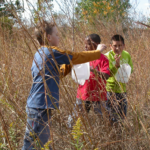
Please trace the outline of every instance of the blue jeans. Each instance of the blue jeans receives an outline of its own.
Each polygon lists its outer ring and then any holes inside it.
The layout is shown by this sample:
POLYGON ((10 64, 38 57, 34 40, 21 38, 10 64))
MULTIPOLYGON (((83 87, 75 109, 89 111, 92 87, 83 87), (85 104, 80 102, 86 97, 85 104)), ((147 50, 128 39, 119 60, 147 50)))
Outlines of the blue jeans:
POLYGON ((127 104, 126 93, 117 93, 107 92, 107 101, 106 105, 110 116, 110 121, 111 119, 112 123, 116 122, 121 119, 124 119, 127 113, 127 104))
POLYGON ((51 116, 51 111, 49 108, 48 110, 46 109, 42 110, 44 109, 27 108, 26 107, 27 117, 27 123, 25 135, 24 140, 24 144, 22 148, 22 150, 40 150, 44 145, 45 144, 50 140, 50 125, 48 124, 48 120, 50 120, 51 116))

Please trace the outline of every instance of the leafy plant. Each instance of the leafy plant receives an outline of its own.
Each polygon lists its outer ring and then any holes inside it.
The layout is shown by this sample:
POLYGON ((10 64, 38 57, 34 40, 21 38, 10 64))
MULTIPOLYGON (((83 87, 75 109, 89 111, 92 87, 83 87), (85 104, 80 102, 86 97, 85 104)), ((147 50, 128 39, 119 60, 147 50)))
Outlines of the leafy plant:
POLYGON ((127 16, 128 12, 128 10, 131 6, 131 3, 130 5, 129 0, 85 0, 87 1, 83 0, 82 1, 78 3, 78 7, 76 7, 76 13, 80 16, 81 20, 82 18, 86 19, 90 21, 93 19, 100 18, 102 19, 103 18, 106 20, 117 20, 121 21, 127 16))

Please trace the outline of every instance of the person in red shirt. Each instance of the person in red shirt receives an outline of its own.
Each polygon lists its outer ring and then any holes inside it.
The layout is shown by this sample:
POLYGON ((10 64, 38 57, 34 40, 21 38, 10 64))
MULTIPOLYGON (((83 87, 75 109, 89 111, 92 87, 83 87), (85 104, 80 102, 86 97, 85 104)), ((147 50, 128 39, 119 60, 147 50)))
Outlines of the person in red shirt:
MULTIPOLYGON (((92 61, 90 61, 90 75, 89 79, 85 81, 84 85, 79 85, 77 92, 76 101, 78 112, 86 112, 88 113, 93 106, 93 108, 95 113, 98 114, 102 115, 103 110, 105 110, 105 102, 107 99, 107 94, 105 86, 106 86, 106 81, 109 77, 110 76, 109 65, 109 61, 105 55, 101 54, 100 58, 96 60, 92 61)), ((100 44, 101 40, 99 35, 95 34, 89 34, 85 39, 85 49, 86 51, 95 50, 97 47, 99 43, 101 47, 101 51, 107 48, 106 47, 104 44, 100 44)))

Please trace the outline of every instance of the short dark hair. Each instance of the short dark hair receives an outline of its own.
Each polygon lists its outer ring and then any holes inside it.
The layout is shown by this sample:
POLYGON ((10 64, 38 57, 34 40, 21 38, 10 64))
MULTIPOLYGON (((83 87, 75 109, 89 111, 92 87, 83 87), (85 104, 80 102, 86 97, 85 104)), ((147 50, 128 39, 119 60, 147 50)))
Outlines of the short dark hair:
POLYGON ((86 37, 90 39, 97 44, 100 44, 101 40, 99 35, 97 34, 91 34, 86 37))
POLYGON ((47 40, 47 35, 50 34, 51 36, 53 29, 53 27, 57 26, 53 23, 50 23, 46 21, 43 21, 39 23, 35 29, 35 34, 36 38, 40 44, 41 45, 42 45, 46 44, 47 40))
POLYGON ((124 41, 124 39, 121 35, 117 34, 115 35, 111 38, 111 43, 112 45, 112 41, 120 41, 124 44, 125 44, 124 41))

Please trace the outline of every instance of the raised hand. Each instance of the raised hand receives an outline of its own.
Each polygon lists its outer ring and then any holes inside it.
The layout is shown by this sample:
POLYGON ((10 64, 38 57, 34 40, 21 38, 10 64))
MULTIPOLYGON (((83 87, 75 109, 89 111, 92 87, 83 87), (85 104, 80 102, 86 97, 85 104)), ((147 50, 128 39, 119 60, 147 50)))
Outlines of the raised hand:
POLYGON ((115 66, 118 68, 120 67, 120 61, 121 55, 116 54, 114 57, 116 62, 115 66))
POLYGON ((103 51, 108 47, 104 44, 98 44, 97 49, 98 51, 99 49, 101 53, 103 51))

